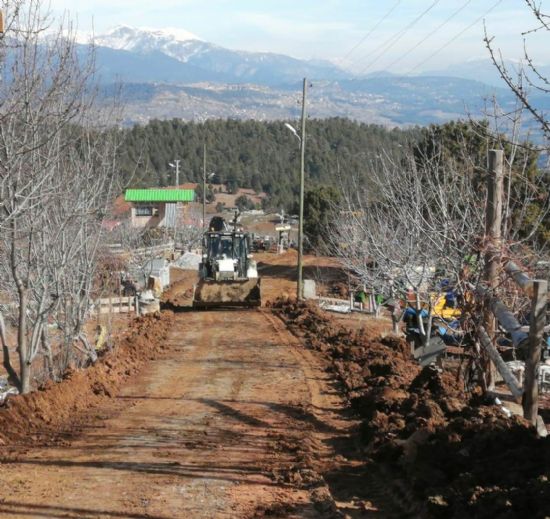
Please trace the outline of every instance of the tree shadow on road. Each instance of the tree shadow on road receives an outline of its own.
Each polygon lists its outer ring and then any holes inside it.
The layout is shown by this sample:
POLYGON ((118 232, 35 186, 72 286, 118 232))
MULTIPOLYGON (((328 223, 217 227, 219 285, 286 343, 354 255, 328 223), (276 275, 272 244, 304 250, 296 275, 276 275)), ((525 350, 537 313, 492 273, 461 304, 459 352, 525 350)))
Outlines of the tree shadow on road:
MULTIPOLYGON (((2 463, 14 463, 20 465, 71 468, 86 468, 112 470, 124 472, 141 473, 156 475, 178 476, 184 478, 223 481, 235 483, 240 483, 275 486, 277 484, 268 482, 266 480, 258 481, 245 477, 249 475, 262 475, 262 470, 258 465, 248 466, 243 464, 225 465, 221 463, 205 464, 186 464, 175 461, 155 462, 102 461, 98 460, 84 461, 61 459, 23 459, 19 458, 14 460, 4 459, 2 463)), ((2 501, 0 506, 6 503, 2 501)))
POLYGON ((69 519, 76 518, 109 518, 132 519, 173 519, 168 516, 153 515, 149 513, 142 514, 138 513, 122 512, 69 507, 57 505, 50 505, 31 503, 20 503, 3 499, 0 503, 0 515, 7 517, 19 516, 40 517, 69 519))

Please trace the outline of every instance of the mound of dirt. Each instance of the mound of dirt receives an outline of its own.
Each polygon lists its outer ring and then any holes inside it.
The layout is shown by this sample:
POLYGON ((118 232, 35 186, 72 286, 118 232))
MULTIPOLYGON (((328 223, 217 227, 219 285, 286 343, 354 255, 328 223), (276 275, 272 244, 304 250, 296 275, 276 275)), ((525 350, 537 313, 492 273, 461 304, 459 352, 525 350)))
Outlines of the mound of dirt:
POLYGON ((231 281, 219 282, 202 280, 198 285, 195 296, 197 302, 206 304, 227 303, 259 304, 261 300, 260 291, 260 279, 250 279, 243 281, 231 281))
POLYGON ((550 440, 537 438, 534 430, 526 421, 516 416, 507 419, 497 406, 478 405, 479 398, 469 400, 455 374, 429 366, 423 369, 411 358, 407 344, 403 340, 392 337, 372 339, 359 332, 347 330, 312 304, 279 299, 272 307, 295 335, 302 338, 306 346, 322 352, 329 358, 333 370, 342 384, 350 403, 363 420, 360 434, 365 456, 392 466, 396 477, 406 478, 428 517, 545 517, 550 508, 550 440))
POLYGON ((138 371, 147 361, 156 357, 166 348, 165 339, 173 321, 173 314, 166 312, 160 314, 151 314, 139 317, 130 323, 127 333, 112 350, 105 352, 95 364, 86 369, 70 370, 66 372, 62 381, 58 383, 50 382, 35 392, 11 398, 0 411, 0 444, 5 445, 21 445, 41 443, 51 441, 63 430, 69 428, 79 421, 84 413, 100 404, 103 400, 112 398, 127 378, 138 371))
POLYGON ((171 270, 171 278, 172 282, 168 288, 163 293, 161 297, 161 303, 164 307, 176 309, 188 307, 192 306, 194 287, 198 281, 198 276, 197 271, 189 271, 173 268, 171 270))

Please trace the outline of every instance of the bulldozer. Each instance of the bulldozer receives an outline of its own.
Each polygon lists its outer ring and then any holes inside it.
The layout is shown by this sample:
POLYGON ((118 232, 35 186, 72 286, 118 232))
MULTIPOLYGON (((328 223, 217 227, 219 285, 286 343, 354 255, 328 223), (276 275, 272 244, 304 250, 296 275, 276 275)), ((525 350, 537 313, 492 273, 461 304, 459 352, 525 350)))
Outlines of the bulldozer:
POLYGON ((229 307, 257 307, 261 305, 260 279, 258 275, 257 266, 250 253, 250 235, 238 226, 238 213, 230 225, 221 217, 213 217, 207 230, 204 234, 202 243, 203 251, 202 260, 199 266, 199 281, 194 291, 193 308, 198 309, 229 307))

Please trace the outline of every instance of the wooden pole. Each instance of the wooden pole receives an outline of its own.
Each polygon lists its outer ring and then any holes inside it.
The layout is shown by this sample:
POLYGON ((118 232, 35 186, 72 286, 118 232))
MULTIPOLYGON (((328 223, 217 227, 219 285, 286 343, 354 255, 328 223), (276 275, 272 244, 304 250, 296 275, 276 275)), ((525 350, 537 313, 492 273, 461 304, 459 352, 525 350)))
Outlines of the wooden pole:
POLYGON ((477 331, 480 342, 484 349, 484 350, 489 356, 509 388, 512 394, 517 401, 521 399, 523 391, 518 381, 500 355, 500 354, 492 342, 483 326, 479 326, 477 331))
MULTIPOLYGON (((503 150, 489 150, 488 194, 485 226, 486 240, 485 267, 484 275, 487 286, 490 290, 495 290, 498 285, 498 270, 500 262, 501 235, 503 194, 503 150)), ((491 311, 487 309, 484 316, 485 328, 490 338, 494 340, 496 328, 495 319, 491 311)), ((484 363, 488 379, 486 384, 490 390, 494 388, 496 370, 494 364, 489 360, 484 363)))
POLYGON ((540 363, 544 329, 546 322, 546 313, 548 282, 545 280, 533 280, 533 297, 531 311, 529 342, 529 346, 525 369, 525 390, 523 404, 524 418, 536 426, 538 411, 538 368, 540 363))

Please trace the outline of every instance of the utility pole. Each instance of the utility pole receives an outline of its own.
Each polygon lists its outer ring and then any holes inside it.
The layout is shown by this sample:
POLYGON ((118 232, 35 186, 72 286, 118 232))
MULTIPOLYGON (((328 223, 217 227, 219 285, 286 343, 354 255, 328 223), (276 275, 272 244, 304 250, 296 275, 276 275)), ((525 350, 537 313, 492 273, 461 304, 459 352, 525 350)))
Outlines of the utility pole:
POLYGON ((176 177, 175 186, 178 187, 179 185, 179 167, 180 161, 181 160, 177 159, 174 161, 176 173, 176 177))
POLYGON ((305 154, 306 132, 306 107, 307 85, 307 78, 303 78, 303 89, 302 110, 301 123, 300 146, 301 155, 300 176, 300 193, 299 216, 298 252, 297 295, 298 300, 303 300, 303 229, 304 207, 304 188, 305 166, 305 154))
POLYGON ((204 234, 206 223, 206 142, 203 145, 203 192, 202 196, 203 200, 202 203, 203 207, 202 211, 203 227, 203 232, 204 234))
MULTIPOLYGON (((498 286, 498 270, 500 263, 501 241, 502 207, 503 209, 503 150, 489 150, 488 200, 487 201, 485 234, 486 238, 485 269, 485 280, 490 291, 494 291, 498 286)), ((489 336, 493 340, 496 329, 495 319, 491 312, 488 308, 485 313, 485 328, 489 336)), ((490 361, 487 362, 488 374, 487 386, 490 390, 494 385, 496 372, 494 364, 490 361)))
MULTIPOLYGON (((175 205, 176 206, 175 211, 174 234, 174 251, 177 247, 177 236, 178 220, 180 216, 181 210, 180 202, 176 202, 175 205)), ((169 163, 170 167, 175 169, 176 174, 175 181, 175 187, 179 189, 179 169, 180 159, 175 159, 173 163, 169 163)))

